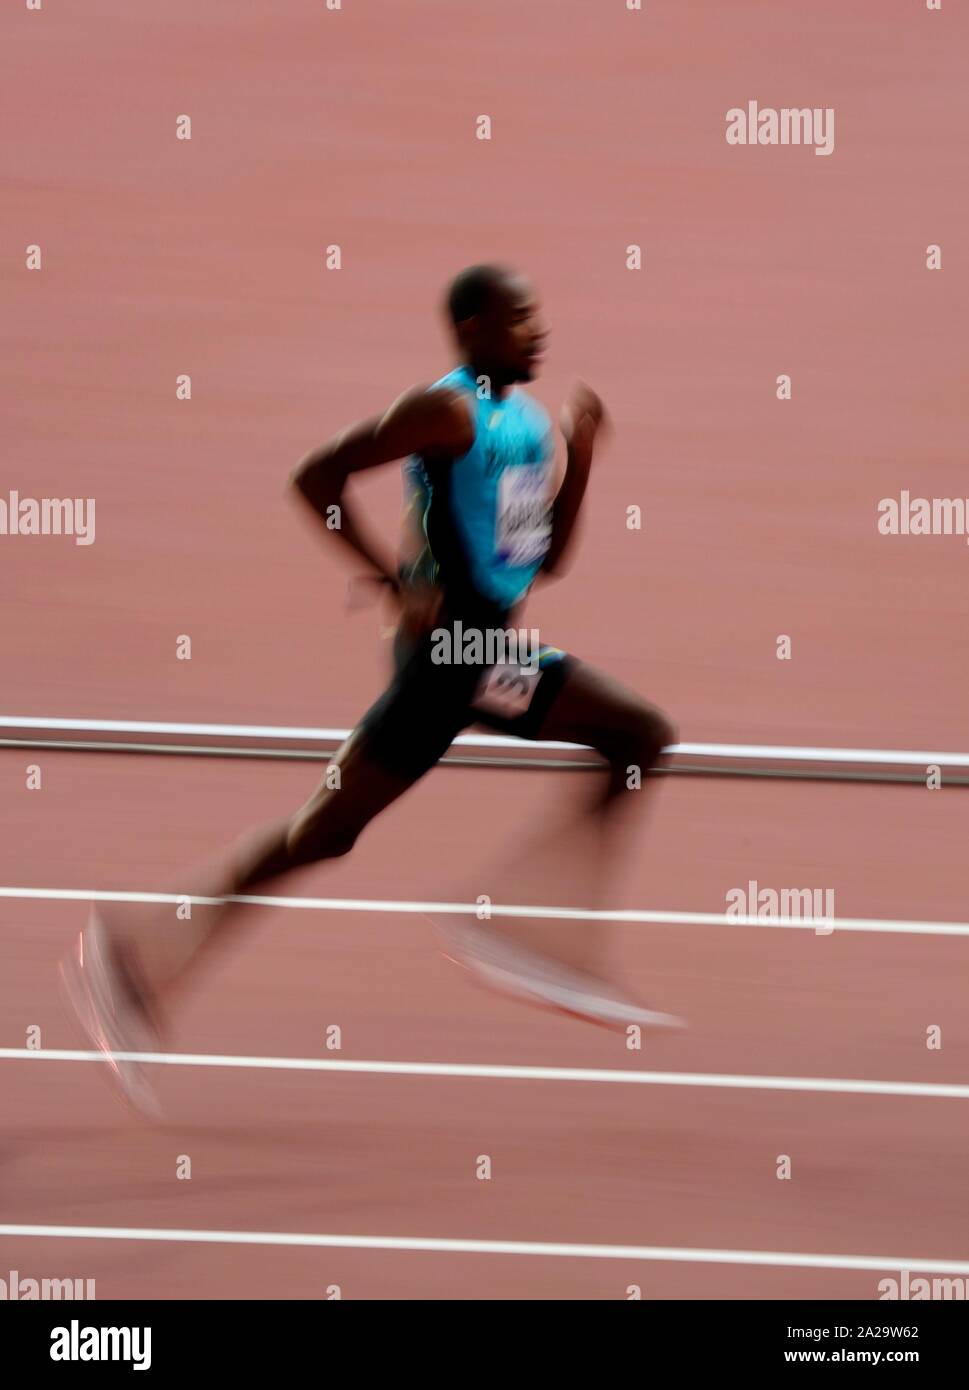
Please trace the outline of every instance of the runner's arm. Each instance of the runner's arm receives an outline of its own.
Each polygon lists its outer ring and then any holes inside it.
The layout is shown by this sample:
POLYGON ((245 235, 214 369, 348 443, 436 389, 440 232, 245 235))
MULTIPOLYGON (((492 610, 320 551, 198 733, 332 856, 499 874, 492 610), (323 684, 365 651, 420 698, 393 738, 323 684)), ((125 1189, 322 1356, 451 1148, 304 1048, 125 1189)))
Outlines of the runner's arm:
POLYGON ((292 474, 291 482, 309 506, 327 526, 327 531, 364 560, 377 577, 396 587, 396 563, 361 525, 345 494, 349 476, 415 454, 460 455, 472 446, 473 428, 467 404, 459 392, 418 386, 403 394, 384 414, 351 427, 305 456, 292 474))
POLYGON ((596 440, 605 423, 605 412, 601 401, 593 390, 580 381, 572 389, 562 410, 561 425, 566 440, 567 456, 565 476, 553 503, 552 528, 550 543, 540 572, 545 575, 561 575, 565 556, 570 546, 588 482, 596 440))

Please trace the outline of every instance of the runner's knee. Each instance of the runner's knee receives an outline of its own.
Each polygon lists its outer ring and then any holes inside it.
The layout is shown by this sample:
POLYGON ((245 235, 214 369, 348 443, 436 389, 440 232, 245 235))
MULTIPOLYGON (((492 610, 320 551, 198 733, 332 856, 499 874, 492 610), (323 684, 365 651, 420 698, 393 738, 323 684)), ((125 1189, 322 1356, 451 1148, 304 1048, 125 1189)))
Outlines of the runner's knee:
POLYGON ((287 836, 287 848, 292 864, 298 866, 346 855, 351 851, 359 834, 358 830, 333 825, 328 819, 311 815, 294 819, 287 836))
POLYGON ((614 767, 628 768, 634 766, 644 770, 654 764, 664 749, 677 741, 677 733, 672 724, 661 711, 644 703, 637 702, 626 707, 618 713, 615 722, 604 734, 600 744, 600 750, 614 767))

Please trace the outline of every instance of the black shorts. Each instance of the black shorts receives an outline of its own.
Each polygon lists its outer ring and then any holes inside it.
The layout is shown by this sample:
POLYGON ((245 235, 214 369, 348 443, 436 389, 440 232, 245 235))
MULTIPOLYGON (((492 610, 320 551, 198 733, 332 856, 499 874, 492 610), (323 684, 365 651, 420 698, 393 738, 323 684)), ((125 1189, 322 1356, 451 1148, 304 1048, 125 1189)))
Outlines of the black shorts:
POLYGON ((495 660, 495 648, 482 641, 480 654, 455 640, 450 655, 460 651, 461 660, 442 660, 441 632, 462 636, 472 632, 519 632, 515 621, 498 609, 466 609, 440 617, 435 628, 415 641, 398 634, 394 644, 395 675, 390 685, 359 723, 367 741, 367 753, 388 769, 415 781, 439 761, 458 733, 474 723, 526 739, 536 738, 545 716, 575 664, 565 652, 544 644, 530 645, 513 660, 495 660))

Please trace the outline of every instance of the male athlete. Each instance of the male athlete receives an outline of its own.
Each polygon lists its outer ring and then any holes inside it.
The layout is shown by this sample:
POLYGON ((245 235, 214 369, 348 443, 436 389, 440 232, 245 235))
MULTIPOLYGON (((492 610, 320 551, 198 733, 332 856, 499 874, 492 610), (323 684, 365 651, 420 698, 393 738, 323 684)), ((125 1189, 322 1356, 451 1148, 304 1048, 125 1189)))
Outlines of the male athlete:
MULTIPOLYGON (((339 530, 326 528, 391 596, 399 612, 393 680, 338 752, 339 788, 325 781, 300 811, 233 851, 228 865, 191 893, 219 904, 187 921, 169 920, 141 933, 97 909, 62 969, 71 1001, 128 1099, 145 1111, 155 1108, 142 1065, 110 1054, 158 1051, 158 1007, 203 950, 223 938, 237 905, 227 900, 308 865, 349 853, 362 830, 438 762, 461 729, 479 722, 526 739, 563 740, 593 746, 607 764, 593 803, 570 825, 507 857, 488 884, 527 881, 542 892, 566 862, 594 898, 615 862, 619 831, 645 793, 630 789, 675 738, 667 718, 610 679, 547 645, 502 663, 487 636, 511 632, 535 577, 558 573, 574 531, 604 417, 601 401, 585 384, 573 388, 559 418, 567 452, 564 478, 556 492, 553 433, 545 410, 517 385, 534 379, 547 335, 531 285, 523 276, 495 266, 475 266, 456 276, 445 301, 461 364, 432 386, 414 386, 379 416, 350 428, 304 457, 292 477, 296 489, 320 520, 340 516, 339 530), (405 458, 405 548, 397 561, 365 527, 347 490, 352 475, 405 458), (442 632, 456 639, 442 649, 442 632), (477 649, 466 637, 481 634, 477 649)), ((678 1020, 644 1009, 604 976, 599 934, 585 922, 541 929, 508 920, 481 923, 470 917, 444 924, 448 954, 506 993, 608 1025, 674 1025, 678 1020)))

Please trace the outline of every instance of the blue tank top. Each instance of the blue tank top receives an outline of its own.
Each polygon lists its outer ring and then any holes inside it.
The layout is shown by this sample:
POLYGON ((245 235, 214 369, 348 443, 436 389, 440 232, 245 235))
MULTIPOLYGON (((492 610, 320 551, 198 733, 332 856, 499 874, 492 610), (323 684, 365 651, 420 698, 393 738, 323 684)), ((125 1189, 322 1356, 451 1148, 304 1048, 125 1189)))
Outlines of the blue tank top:
POLYGON ((477 382, 469 369, 462 365, 433 384, 460 390, 467 398, 476 434, 471 448, 461 457, 439 466, 414 455, 404 465, 405 517, 422 531, 423 549, 406 568, 407 574, 443 584, 449 590, 470 592, 508 610, 526 595, 548 549, 551 531, 554 441, 548 414, 536 401, 517 388, 500 400, 478 398, 477 382))

